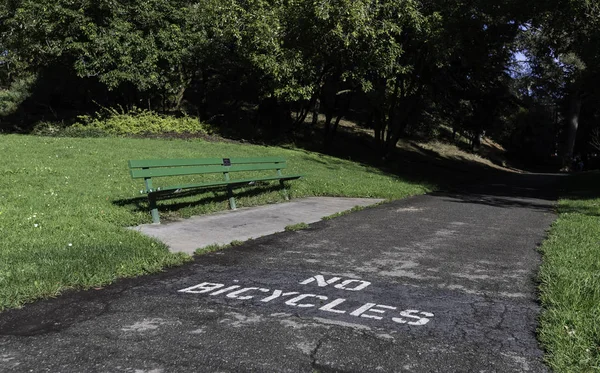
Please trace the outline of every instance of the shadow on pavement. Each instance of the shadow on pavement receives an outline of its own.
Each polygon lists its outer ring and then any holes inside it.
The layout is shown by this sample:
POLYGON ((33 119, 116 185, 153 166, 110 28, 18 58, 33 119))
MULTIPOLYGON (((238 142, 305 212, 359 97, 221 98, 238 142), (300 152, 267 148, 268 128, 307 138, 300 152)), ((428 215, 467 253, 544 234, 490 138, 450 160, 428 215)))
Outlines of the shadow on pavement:
POLYGON ((453 186, 444 191, 435 192, 430 195, 450 198, 453 200, 468 204, 477 204, 505 208, 530 208, 546 212, 554 212, 556 208, 555 203, 559 196, 560 185, 567 175, 559 174, 517 174, 505 173, 494 175, 476 184, 466 184, 462 186, 453 186))

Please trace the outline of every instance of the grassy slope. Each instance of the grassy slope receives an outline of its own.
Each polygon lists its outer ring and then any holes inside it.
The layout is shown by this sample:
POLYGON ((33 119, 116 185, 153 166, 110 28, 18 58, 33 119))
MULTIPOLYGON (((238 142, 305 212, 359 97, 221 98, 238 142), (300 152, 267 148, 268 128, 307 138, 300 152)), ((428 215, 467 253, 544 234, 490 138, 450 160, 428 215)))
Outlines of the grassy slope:
POLYGON ((544 309, 540 322, 539 337, 546 350, 548 364, 557 372, 600 372, 600 186, 600 173, 589 173, 572 176, 567 186, 569 193, 560 201, 559 208, 560 216, 552 228, 549 238, 542 246, 544 261, 540 272, 541 288, 541 298, 544 309))
MULTIPOLYGON (((91 139, 53 138, 11 135, 1 135, 0 148, 3 159, 0 169, 0 302, 0 310, 42 297, 52 296, 67 288, 100 286, 116 279, 158 271, 163 267, 181 264, 189 258, 169 254, 164 245, 128 230, 124 227, 150 222, 145 199, 138 197, 143 182, 130 179, 126 163, 128 159, 283 155, 289 160, 289 173, 303 173, 307 178, 291 183, 291 197, 312 196, 376 197, 394 199, 425 192, 430 186, 409 183, 375 169, 355 163, 313 153, 270 147, 196 141, 109 138, 91 139)), ((188 216, 227 209, 227 200, 222 189, 159 203, 162 217, 188 216)), ((283 201, 280 191, 263 187, 260 194, 253 188, 247 192, 241 191, 237 200, 240 207, 283 201)))

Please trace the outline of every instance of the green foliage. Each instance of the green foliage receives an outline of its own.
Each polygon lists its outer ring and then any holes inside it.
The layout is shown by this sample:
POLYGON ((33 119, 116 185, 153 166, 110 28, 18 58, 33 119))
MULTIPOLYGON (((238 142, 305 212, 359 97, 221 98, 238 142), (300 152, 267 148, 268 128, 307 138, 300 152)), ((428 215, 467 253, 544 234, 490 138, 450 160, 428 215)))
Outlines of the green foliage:
POLYGON ((81 133, 94 133, 94 132, 120 136, 127 135, 160 134, 165 134, 174 133, 178 134, 187 133, 194 134, 207 133, 207 127, 200 123, 198 119, 185 116, 180 118, 160 115, 147 110, 139 109, 135 109, 129 112, 124 112, 113 109, 105 109, 103 112, 93 117, 87 116, 79 116, 81 122, 75 124, 63 133, 66 135, 81 133))
POLYGON ((221 251, 225 250, 234 246, 231 242, 230 244, 226 244, 222 245, 218 244, 213 244, 200 248, 195 251, 195 255, 201 255, 219 251, 221 251))
POLYGON ((25 59, 28 69, 35 69, 60 61, 68 61, 80 77, 98 76, 101 82, 113 89, 126 82, 133 84, 142 91, 150 89, 172 89, 173 78, 181 71, 172 71, 173 63, 179 64, 189 50, 186 43, 189 39, 183 35, 182 26, 187 13, 187 1, 160 0, 120 2, 87 0, 80 2, 61 0, 46 4, 31 0, 11 1, 4 0, 9 16, 5 26, 11 31, 6 41, 10 60, 25 59))
POLYGON ((600 50, 598 46, 600 42, 600 6, 597 1, 585 0, 538 0, 531 3, 536 7, 536 14, 521 34, 521 42, 523 51, 529 60, 528 67, 523 73, 530 95, 543 104, 556 106, 559 116, 564 128, 561 140, 565 144, 561 148, 565 166, 571 163, 572 157, 578 153, 593 153, 589 146, 590 135, 595 129, 600 128, 600 88, 600 50))
POLYGON ((244 244, 244 242, 242 241, 235 240, 227 244, 213 244, 200 248, 195 251, 195 255, 200 255, 221 251, 244 244))
POLYGON ((2 89, 0 84, 0 117, 9 115, 15 112, 23 101, 28 98, 31 93, 32 86, 35 81, 35 76, 31 75, 14 81, 7 89, 2 89))
POLYGON ((285 231, 297 231, 304 230, 309 228, 309 225, 305 223, 301 222, 303 223, 293 224, 295 225, 289 225, 285 227, 285 231))
POLYGON ((546 360, 554 372, 596 372, 600 366, 600 351, 599 347, 600 335, 600 278, 598 274, 600 270, 600 226, 597 221, 600 214, 600 200, 598 192, 600 185, 600 173, 588 173, 573 176, 565 186, 568 192, 559 203, 559 218, 553 226, 548 239, 543 244, 541 250, 544 256, 544 260, 539 276, 543 311, 540 321, 539 338, 546 351, 546 360))
POLYGON ((67 137, 96 137, 119 136, 155 135, 190 134, 207 134, 210 130, 209 126, 200 123, 198 119, 185 116, 177 117, 157 114, 147 110, 135 108, 131 111, 127 111, 106 108, 94 116, 80 116, 78 122, 72 125, 62 123, 43 121, 38 123, 32 130, 32 134, 42 136, 67 137))
MULTIPOLYGON (((48 4, 33 0, 0 0, 1 24, 0 87, 35 73, 47 84, 40 84, 41 105, 34 104, 35 110, 64 111, 88 110, 92 101, 107 107, 145 107, 164 112, 191 112, 204 120, 250 127, 254 134, 270 128, 287 131, 292 125, 303 125, 308 113, 316 110, 325 115, 325 143, 332 141, 341 119, 352 113, 373 130, 384 156, 394 150, 400 137, 418 134, 432 135, 440 125, 449 125, 476 141, 484 132, 505 135, 507 123, 524 105, 520 99, 537 86, 529 84, 514 85, 513 69, 517 38, 521 29, 520 48, 534 58, 532 74, 545 70, 546 89, 555 94, 564 89, 567 82, 582 82, 586 92, 597 89, 596 78, 600 59, 597 46, 600 14, 596 3, 589 1, 538 0, 524 4, 516 0, 459 2, 411 0, 344 0, 324 1, 302 0, 243 0, 190 2, 185 0, 80 1, 58 0, 48 4), (53 84, 53 79, 69 83, 53 84)), ((145 132, 135 126, 122 124, 129 133, 145 132)), ((107 133, 120 133, 120 124, 108 128, 107 133)), ((149 118, 150 132, 160 131, 149 118)), ((589 120, 595 120, 596 112, 588 114, 589 120)))

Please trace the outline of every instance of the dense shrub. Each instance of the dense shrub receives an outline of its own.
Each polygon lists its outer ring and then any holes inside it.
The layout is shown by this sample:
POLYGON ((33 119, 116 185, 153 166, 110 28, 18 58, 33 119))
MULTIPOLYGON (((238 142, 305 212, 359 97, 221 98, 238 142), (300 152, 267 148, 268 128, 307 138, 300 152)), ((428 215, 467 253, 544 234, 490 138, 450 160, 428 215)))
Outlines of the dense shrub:
POLYGON ((71 125, 60 122, 52 122, 44 121, 40 122, 34 127, 32 134, 43 136, 78 137, 137 136, 143 135, 180 134, 209 134, 209 126, 201 123, 198 119, 186 116, 182 117, 165 116, 146 110, 138 109, 128 112, 122 112, 112 109, 105 109, 93 116, 80 116, 79 121, 71 125))
POLYGON ((135 109, 129 112, 123 112, 113 109, 105 109, 100 113, 98 113, 94 116, 79 116, 80 121, 72 126, 69 130, 98 130, 109 135, 114 135, 118 136, 131 135, 157 134, 172 133, 180 134, 184 133, 197 134, 204 134, 208 133, 208 127, 204 125, 196 118, 185 116, 181 117, 165 116, 143 109, 135 109))

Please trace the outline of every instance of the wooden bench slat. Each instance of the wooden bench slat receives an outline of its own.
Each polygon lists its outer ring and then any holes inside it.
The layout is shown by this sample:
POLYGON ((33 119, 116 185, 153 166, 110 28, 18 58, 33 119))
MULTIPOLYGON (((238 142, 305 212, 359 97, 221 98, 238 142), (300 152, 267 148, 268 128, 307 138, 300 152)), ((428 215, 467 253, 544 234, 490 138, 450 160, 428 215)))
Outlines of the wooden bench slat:
POLYGON ((281 157, 242 157, 244 158, 236 157, 232 157, 234 158, 230 158, 232 164, 246 164, 269 163, 286 163, 286 162, 285 158, 281 157))
POLYGON ((138 160, 129 160, 129 168, 143 168, 166 167, 191 166, 197 166, 222 165, 224 159, 220 158, 206 158, 202 159, 160 159, 138 160))
MULTIPOLYGON (((218 166, 223 164, 223 158, 204 158, 200 159, 160 159, 138 160, 129 160, 129 169, 138 168, 170 167, 197 166, 207 166, 214 165, 218 166)), ((249 158, 230 158, 231 164, 246 164, 269 163, 286 163, 285 159, 281 157, 253 157, 249 158)))
POLYGON ((215 166, 211 165, 207 166, 181 167, 167 167, 144 169, 132 169, 131 174, 132 178, 166 177, 169 176, 179 176, 216 173, 254 171, 263 171, 281 169, 286 169, 286 163, 258 163, 256 164, 247 164, 227 166, 215 166))

